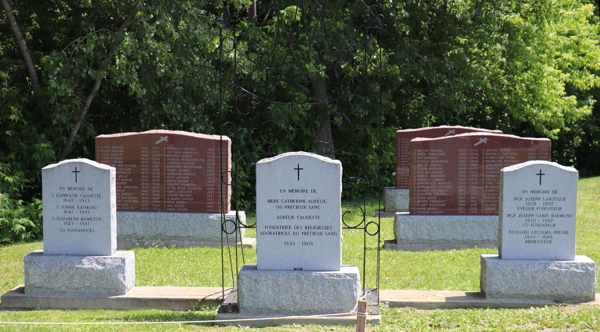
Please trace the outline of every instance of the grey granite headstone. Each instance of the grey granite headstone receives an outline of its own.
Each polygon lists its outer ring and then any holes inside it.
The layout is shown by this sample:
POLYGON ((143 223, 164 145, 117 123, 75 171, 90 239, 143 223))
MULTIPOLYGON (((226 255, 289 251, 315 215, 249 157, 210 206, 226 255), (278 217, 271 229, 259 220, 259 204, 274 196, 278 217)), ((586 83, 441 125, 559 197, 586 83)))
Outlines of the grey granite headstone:
POLYGON ((46 166, 42 170, 42 191, 44 206, 44 254, 83 255, 108 256, 113 255, 116 251, 116 194, 115 189, 116 173, 115 168, 86 159, 73 159, 46 166))
POLYGON ((24 257, 24 293, 30 295, 43 295, 62 294, 71 296, 111 296, 127 294, 135 285, 135 253, 131 251, 116 251, 116 168, 85 159, 74 159, 47 166, 42 169, 42 179, 44 207, 44 250, 36 251, 24 257))
POLYGON ((342 166, 340 161, 305 152, 290 152, 259 161, 256 166, 257 188, 257 270, 308 270, 339 271, 341 266, 341 214, 342 166))
POLYGON ((500 229, 498 233, 499 253, 501 259, 522 259, 575 260, 576 223, 576 210, 578 171, 571 167, 566 167, 553 162, 543 161, 530 161, 501 169, 500 229))
POLYGON ((596 263, 587 256, 575 254, 576 210, 578 172, 573 168, 546 161, 529 161, 501 169, 500 202, 500 220, 498 233, 499 255, 483 254, 480 259, 481 272, 480 279, 480 289, 486 298, 511 299, 539 299, 561 301, 585 301, 594 300, 596 288, 596 263))

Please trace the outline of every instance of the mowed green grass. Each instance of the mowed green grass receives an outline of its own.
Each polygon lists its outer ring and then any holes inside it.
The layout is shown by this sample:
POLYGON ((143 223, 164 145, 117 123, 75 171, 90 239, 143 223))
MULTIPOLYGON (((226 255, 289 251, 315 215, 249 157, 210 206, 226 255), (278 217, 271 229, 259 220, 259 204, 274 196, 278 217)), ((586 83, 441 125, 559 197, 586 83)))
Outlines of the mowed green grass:
MULTIPOLYGON (((577 307, 563 304, 549 307, 513 310, 484 309, 420 311, 408 308, 388 308, 383 304, 381 325, 369 330, 392 331, 436 330, 479 331, 501 330, 508 331, 600 331, 600 308, 577 307)), ((221 286, 223 270, 225 286, 231 286, 238 270, 245 263, 256 263, 256 249, 234 249, 222 251, 216 248, 132 248, 136 253, 136 277, 138 286, 221 286), (222 254, 225 262, 222 267, 222 254)), ((380 289, 454 290, 479 291, 479 255, 486 253, 496 253, 496 249, 466 249, 462 250, 412 252, 380 250, 380 289)), ((155 322, 213 320, 217 308, 208 307, 194 312, 175 312, 159 310, 133 310, 127 311, 93 310, 62 311, 52 310, 18 311, 0 311, 0 330, 13 331, 192 331, 224 331, 259 330, 239 327, 216 327, 208 324, 128 325, 8 325, 1 322, 155 322)), ((580 179, 578 194, 577 237, 577 255, 586 255, 598 262, 600 258, 600 177, 580 179)), ((363 230, 344 230, 344 263, 356 265, 363 271, 363 255, 367 255, 366 266, 366 288, 376 288, 377 246, 385 240, 393 238, 393 218, 382 218, 381 222, 379 243, 377 236, 364 236, 363 230), (367 246, 363 251, 363 241, 366 237, 367 246)), ((35 250, 44 248, 42 241, 0 247, 0 294, 5 292, 23 283, 23 256, 35 250)), ((355 327, 310 326, 288 326, 264 328, 259 331, 354 331, 355 327)), ((362 210, 354 208, 344 217, 347 225, 360 225, 362 221, 362 210)), ((375 198, 367 201, 366 222, 378 222, 374 216, 378 204, 375 198)), ((250 224, 255 220, 255 215, 249 214, 250 224)), ((372 224, 369 228, 372 233, 376 230, 372 224)), ((254 236, 254 230, 249 230, 249 236, 254 236)))

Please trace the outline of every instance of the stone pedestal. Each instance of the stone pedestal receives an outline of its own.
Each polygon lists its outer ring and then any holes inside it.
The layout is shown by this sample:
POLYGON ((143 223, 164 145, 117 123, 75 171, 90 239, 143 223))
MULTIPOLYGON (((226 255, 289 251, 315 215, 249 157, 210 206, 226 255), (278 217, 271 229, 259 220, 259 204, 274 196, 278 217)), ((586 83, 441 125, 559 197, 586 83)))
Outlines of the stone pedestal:
POLYGON ((395 187, 391 186, 389 187, 384 187, 384 207, 386 213, 405 212, 409 212, 409 189, 398 189, 395 187))
POLYGON ((596 293, 596 263, 586 256, 577 255, 574 261, 532 260, 520 260, 500 259, 498 255, 481 255, 481 274, 480 288, 486 298, 519 299, 534 299, 564 301, 594 301, 596 293))
POLYGON ((270 270, 257 270, 256 265, 246 264, 240 272, 238 294, 238 303, 240 314, 282 314, 305 315, 343 313, 349 313, 355 310, 360 294, 360 273, 356 266, 342 265, 340 271, 292 271, 270 270))
MULTIPOLYGON (((117 214, 117 245, 119 249, 131 248, 137 246, 166 246, 189 247, 200 246, 221 247, 221 214, 209 213, 179 213, 157 212, 118 212, 117 214)), ((229 243, 233 245, 236 240, 234 230, 236 215, 236 211, 231 211, 225 215, 227 229, 231 231, 229 243)), ((240 228, 241 237, 237 238, 238 243, 250 247, 254 246, 254 239, 244 238, 246 229, 240 228)), ((242 223, 246 224, 246 216, 244 211, 239 211, 238 215, 242 223)))
POLYGON ((397 213, 395 220, 395 240, 385 240, 385 249, 410 250, 441 250, 465 248, 496 248, 499 216, 477 215, 412 215, 408 213, 397 213))
POLYGON ((24 268, 25 294, 56 294, 102 296, 113 296, 127 294, 135 285, 135 253, 131 251, 117 251, 114 255, 108 256, 49 255, 44 254, 42 250, 38 250, 25 256, 24 261, 24 268))

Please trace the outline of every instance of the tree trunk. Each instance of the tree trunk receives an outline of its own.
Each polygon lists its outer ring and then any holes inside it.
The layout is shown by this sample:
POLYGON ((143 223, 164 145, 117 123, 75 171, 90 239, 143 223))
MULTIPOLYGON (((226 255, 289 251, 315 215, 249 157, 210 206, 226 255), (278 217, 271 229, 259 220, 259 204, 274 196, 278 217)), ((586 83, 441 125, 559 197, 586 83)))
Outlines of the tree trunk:
MULTIPOLYGON (((327 76, 322 76, 320 74, 315 74, 311 89, 313 101, 322 103, 313 106, 319 113, 317 119, 319 126, 315 128, 316 144, 317 153, 322 154, 326 154, 331 158, 335 158, 334 151, 335 151, 333 141, 329 111, 329 105, 327 102, 327 76)), ((326 9, 329 0, 320 0, 315 2, 319 8, 318 12, 314 16, 323 24, 326 9)))
POLYGON ((40 97, 41 86, 35 69, 35 65, 29 51, 24 37, 21 32, 11 8, 7 0, 0 0, 7 16, 10 27, 15 37, 20 50, 23 56, 28 74, 31 81, 34 94, 34 98, 41 114, 46 118, 48 117, 45 107, 40 97))
POLYGON ((247 12, 248 22, 251 23, 256 23, 257 21, 257 7, 256 0, 253 0, 251 5, 248 7, 247 12))
POLYGON ((336 157, 332 154, 334 151, 334 145, 332 136, 331 125, 329 114, 326 91, 326 78, 319 76, 314 78, 312 86, 312 99, 316 102, 323 102, 320 104, 314 105, 312 108, 318 110, 319 114, 317 118, 319 125, 315 127, 316 145, 317 154, 328 154, 329 157, 334 158, 336 157))
MULTIPOLYGON (((74 128, 69 135, 67 142, 59 156, 58 161, 66 159, 71 149, 72 145, 90 107, 100 88, 103 79, 99 79, 95 81, 91 91, 85 101, 78 119, 74 128)), ((114 51, 118 46, 125 28, 134 16, 137 10, 133 10, 125 19, 115 34, 115 38, 112 45, 111 45, 102 65, 103 70, 107 70, 111 63, 114 51)))

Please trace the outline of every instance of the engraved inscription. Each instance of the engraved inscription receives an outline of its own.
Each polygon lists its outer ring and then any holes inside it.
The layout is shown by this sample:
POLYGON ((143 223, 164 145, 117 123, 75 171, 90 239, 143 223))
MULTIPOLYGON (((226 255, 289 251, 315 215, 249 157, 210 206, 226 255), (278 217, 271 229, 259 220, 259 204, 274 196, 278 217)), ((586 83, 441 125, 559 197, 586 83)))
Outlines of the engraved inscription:
POLYGON ((231 159, 230 154, 231 141, 226 137, 213 136, 181 132, 156 130, 147 132, 109 135, 101 135, 96 138, 96 153, 98 161, 115 167, 117 172, 117 211, 171 212, 186 213, 220 213, 222 208, 228 214, 230 207, 230 186, 224 185, 230 182, 231 159), (220 196, 222 190, 226 199, 222 206, 220 196))

